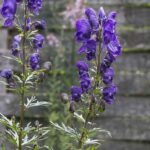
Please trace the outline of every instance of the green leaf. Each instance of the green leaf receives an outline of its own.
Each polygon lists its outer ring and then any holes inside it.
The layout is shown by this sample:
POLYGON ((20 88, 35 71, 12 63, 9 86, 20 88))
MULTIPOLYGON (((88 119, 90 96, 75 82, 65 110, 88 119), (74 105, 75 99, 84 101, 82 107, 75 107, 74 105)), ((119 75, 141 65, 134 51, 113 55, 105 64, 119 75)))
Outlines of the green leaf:
POLYGON ((46 101, 37 101, 36 97, 34 96, 33 96, 29 99, 28 97, 27 99, 27 103, 25 105, 26 108, 36 107, 41 106, 49 106, 52 104, 46 101))
POLYGON ((65 133, 69 136, 76 139, 77 140, 80 135, 76 130, 77 129, 74 129, 68 126, 66 126, 62 123, 61 127, 58 123, 52 123, 54 122, 50 121, 50 124, 58 130, 65 133))
POLYGON ((85 123, 85 120, 82 115, 79 115, 79 114, 75 112, 74 114, 74 118, 75 116, 76 118, 84 123, 85 123))

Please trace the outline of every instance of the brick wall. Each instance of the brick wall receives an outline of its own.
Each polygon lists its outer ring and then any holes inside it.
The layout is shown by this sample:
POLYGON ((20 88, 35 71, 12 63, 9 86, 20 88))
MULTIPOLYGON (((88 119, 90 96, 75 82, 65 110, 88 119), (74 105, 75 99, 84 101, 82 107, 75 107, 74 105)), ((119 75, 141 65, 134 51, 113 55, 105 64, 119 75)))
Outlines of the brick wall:
MULTIPOLYGON (((150 150, 150 108, 149 110, 150 102, 150 58, 150 41, 149 43, 150 35, 150 23, 149 19, 150 9, 150 0, 88 0, 87 5, 93 7, 98 10, 99 7, 103 5, 107 11, 112 10, 116 10, 118 13, 118 21, 119 27, 118 32, 120 36, 123 45, 124 51, 121 57, 117 61, 117 65, 115 65, 116 71, 117 69, 116 79, 119 89, 119 93, 116 101, 114 105, 110 107, 108 106, 106 111, 101 117, 96 120, 99 126, 105 129, 108 129, 112 134, 112 138, 107 140, 107 142, 102 145, 102 150, 150 150)), ((46 19, 48 25, 49 31, 57 31, 57 35, 59 36, 59 31, 61 27, 63 21, 61 16, 55 15, 62 11, 63 11, 66 0, 45 0, 44 4, 44 8, 41 12, 40 17, 46 19)), ((4 86, 0 85, 0 112, 6 115, 10 116, 16 114, 16 104, 13 102, 16 101, 15 97, 11 94, 7 94, 4 86)), ((8 54, 7 44, 7 40, 9 35, 5 29, 0 29, 0 55, 4 54, 8 54)), ((65 42, 63 43, 68 44, 68 49, 71 49, 70 38, 73 34, 72 30, 66 29, 65 36, 64 35, 65 42)), ((0 58, 0 69, 10 65, 10 62, 0 58)), ((40 114, 43 113, 41 109, 40 114)), ((30 116, 30 112, 28 115, 30 116)))

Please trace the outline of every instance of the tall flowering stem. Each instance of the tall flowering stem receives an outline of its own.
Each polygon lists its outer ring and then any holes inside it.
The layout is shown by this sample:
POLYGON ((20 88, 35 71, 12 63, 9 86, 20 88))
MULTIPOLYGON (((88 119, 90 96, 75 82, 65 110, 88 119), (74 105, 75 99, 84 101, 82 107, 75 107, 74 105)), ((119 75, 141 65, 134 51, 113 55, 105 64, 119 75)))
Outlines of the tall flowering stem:
POLYGON ((8 128, 7 133, 9 135, 6 135, 8 140, 17 147, 15 149, 22 150, 27 147, 33 147, 33 149, 37 149, 44 148, 39 146, 39 142, 50 130, 46 127, 42 127, 40 123, 35 122, 35 126, 31 126, 31 122, 25 125, 25 112, 30 108, 40 106, 49 106, 49 103, 44 101, 38 101, 34 95, 27 99, 27 93, 31 95, 30 90, 35 90, 37 85, 42 81, 45 76, 45 73, 51 68, 50 65, 52 63, 48 62, 44 63, 43 68, 41 68, 40 63, 40 53, 43 46, 44 41, 45 37, 37 32, 41 32, 46 28, 46 24, 44 20, 32 22, 31 17, 33 16, 37 16, 42 7, 42 0, 4 0, 1 10, 1 14, 4 19, 4 27, 10 27, 10 28, 14 27, 18 30, 18 34, 13 37, 11 50, 12 58, 4 56, 6 58, 13 60, 18 63, 18 64, 22 69, 20 74, 18 75, 10 69, 5 69, 0 72, 0 77, 5 78, 8 86, 11 90, 15 91, 20 97, 20 121, 19 123, 14 120, 10 120, 2 114, 0 112, 0 123, 1 123, 8 128), (24 13, 23 17, 18 14, 16 16, 17 8, 23 4, 23 9, 24 13))
POLYGON ((20 128, 19 143, 19 150, 22 150, 22 129, 24 124, 25 110, 25 105, 24 107, 25 103, 25 86, 26 70, 26 51, 25 53, 26 49, 26 34, 27 18, 27 2, 28 1, 24 0, 24 28, 22 40, 22 83, 21 98, 21 106, 20 121, 20 128))
POLYGON ((90 141, 90 134, 91 128, 90 130, 91 123, 89 123, 91 119, 96 117, 99 113, 99 109, 102 113, 105 109, 105 104, 112 104, 114 100, 117 90, 117 86, 112 83, 114 76, 114 70, 111 65, 117 58, 121 53, 121 47, 120 43, 116 34, 116 12, 112 11, 107 15, 101 6, 98 14, 91 8, 87 8, 85 11, 85 17, 77 21, 76 26, 76 41, 82 44, 78 51, 78 55, 79 54, 85 55, 85 59, 81 61, 78 61, 76 65, 79 73, 80 86, 72 86, 71 91, 70 111, 74 113, 76 111, 81 111, 82 107, 80 110, 75 110, 75 103, 83 103, 86 107, 88 103, 88 108, 83 108, 87 111, 83 111, 82 115, 84 119, 84 123, 81 127, 81 132, 78 139, 78 150, 82 150, 85 145, 90 141), (90 67, 88 66, 91 62, 90 67))

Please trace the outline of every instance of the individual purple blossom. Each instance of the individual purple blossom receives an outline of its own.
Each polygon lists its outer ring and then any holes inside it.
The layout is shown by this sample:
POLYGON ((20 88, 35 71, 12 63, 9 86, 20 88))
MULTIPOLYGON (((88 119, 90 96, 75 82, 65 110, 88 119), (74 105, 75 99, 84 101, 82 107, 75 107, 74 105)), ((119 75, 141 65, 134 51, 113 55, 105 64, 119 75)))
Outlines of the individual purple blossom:
POLYGON ((102 91, 103 95, 103 99, 107 102, 105 103, 112 104, 113 102, 117 91, 117 87, 115 85, 111 85, 107 87, 105 87, 102 91))
POLYGON ((76 66, 78 68, 79 72, 79 74, 81 74, 85 72, 88 72, 89 68, 88 64, 84 61, 77 61, 76 66))
POLYGON ((100 71, 103 72, 108 68, 110 67, 113 62, 114 60, 115 62, 115 59, 111 54, 107 53, 107 54, 102 61, 100 68, 100 71))
POLYGON ((113 82, 112 81, 114 76, 114 70, 111 66, 110 68, 107 68, 102 74, 102 79, 105 84, 109 84, 113 82))
POLYGON ((83 44, 78 51, 78 54, 85 53, 86 55, 87 60, 89 61, 96 58, 96 40, 92 39, 91 39, 89 40, 88 40, 84 43, 83 44))
POLYGON ((85 11, 85 15, 86 15, 93 30, 93 31, 97 31, 99 27, 99 22, 98 17, 94 9, 90 8, 87 8, 85 11))
POLYGON ((115 36, 113 40, 107 45, 108 52, 114 57, 116 57, 120 55, 121 55, 121 53, 122 49, 121 51, 122 48, 119 41, 117 37, 115 36))
POLYGON ((16 0, 3 0, 3 4, 1 10, 1 14, 4 19, 5 19, 4 26, 7 27, 12 27, 13 26, 13 22, 16 12, 17 8, 17 4, 16 0))
POLYGON ((91 82, 88 71, 89 69, 88 64, 84 61, 78 61, 76 64, 77 69, 78 67, 79 74, 80 84, 82 91, 82 93, 88 92, 88 91, 91 87, 91 82))
POLYGON ((81 19, 77 21, 76 26, 76 39, 78 42, 82 42, 87 40, 90 39, 92 31, 91 28, 91 26, 88 20, 86 19, 81 19))
POLYGON ((89 77, 84 77, 86 78, 82 77, 80 81, 80 85, 82 90, 82 93, 87 93, 88 91, 91 87, 91 81, 89 77))
POLYGON ((36 49, 41 49, 43 45, 44 39, 45 39, 43 35, 39 34, 38 34, 36 35, 35 36, 33 42, 35 50, 36 49))
POLYGON ((10 81, 13 77, 13 73, 11 69, 5 69, 1 71, 0 74, 1 77, 6 78, 7 81, 10 81))
POLYGON ((44 30, 46 27, 46 22, 43 20, 39 21, 37 21, 33 23, 33 24, 35 28, 35 29, 40 30, 44 30))
POLYGON ((77 102, 79 102, 81 98, 82 91, 80 87, 76 86, 72 86, 71 89, 71 100, 77 102))
POLYGON ((35 15, 39 15, 39 11, 41 10, 42 6, 42 1, 44 0, 28 0, 28 4, 27 4, 30 11, 32 13, 35 15))
POLYGON ((33 53, 30 57, 29 59, 30 63, 30 67, 34 70, 35 70, 39 69, 40 57, 38 53, 33 53))

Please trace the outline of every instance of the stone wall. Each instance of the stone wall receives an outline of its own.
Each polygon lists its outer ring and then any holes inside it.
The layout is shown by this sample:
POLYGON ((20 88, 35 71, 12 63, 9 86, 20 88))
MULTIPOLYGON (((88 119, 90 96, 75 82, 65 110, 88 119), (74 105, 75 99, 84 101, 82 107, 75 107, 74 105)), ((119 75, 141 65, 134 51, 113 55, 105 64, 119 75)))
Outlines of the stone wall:
MULTIPOLYGON (((115 66, 117 72, 116 76, 116 80, 119 90, 118 97, 113 106, 107 106, 106 112, 102 116, 96 120, 97 122, 102 128, 107 129, 112 133, 112 138, 108 139, 102 146, 102 150, 149 150, 150 148, 150 82, 150 41, 149 43, 150 35, 150 21, 149 17, 150 11, 150 0, 88 0, 87 5, 93 7, 98 10, 99 6, 104 6, 107 11, 112 10, 116 10, 118 13, 118 26, 119 24, 118 34, 120 35, 123 46, 124 51, 122 55, 117 62, 115 66)), ((46 18, 48 25, 49 31, 57 31, 58 36, 61 29, 61 25, 63 21, 61 16, 56 16, 54 15, 64 10, 64 5, 67 0, 45 0, 44 4, 44 8, 40 16, 46 18)), ((15 102, 16 98, 11 94, 7 94, 4 86, 0 85, 0 112, 6 115, 10 116, 16 114, 17 106, 15 102)), ((0 55, 4 54, 8 54, 7 43, 9 37, 8 32, 4 29, 0 29, 0 55)), ((65 37, 65 42, 71 49, 71 43, 69 46, 70 36, 74 34, 71 29, 66 29, 65 37)), ((9 61, 7 61, 1 57, 0 60, 0 69, 5 67, 11 66, 9 61)), ((42 109, 38 115, 40 116, 43 114, 42 109)), ((28 115, 30 116, 31 111, 28 115)))

